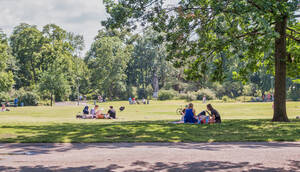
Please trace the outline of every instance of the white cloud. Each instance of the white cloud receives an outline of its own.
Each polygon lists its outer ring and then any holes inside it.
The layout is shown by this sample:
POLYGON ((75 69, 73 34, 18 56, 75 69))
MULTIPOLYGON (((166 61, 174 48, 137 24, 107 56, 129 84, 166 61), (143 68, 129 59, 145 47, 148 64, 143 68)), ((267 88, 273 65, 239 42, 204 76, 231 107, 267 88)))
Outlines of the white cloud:
POLYGON ((101 27, 101 21, 106 19, 108 15, 106 14, 104 4, 103 6, 102 0, 0 0, 0 26, 7 34, 11 34, 14 27, 23 22, 34 25, 36 25, 41 29, 45 25, 50 23, 54 23, 60 26, 64 29, 68 31, 83 35, 85 39, 86 45, 86 49, 88 49, 93 40, 93 39, 97 32, 101 27))

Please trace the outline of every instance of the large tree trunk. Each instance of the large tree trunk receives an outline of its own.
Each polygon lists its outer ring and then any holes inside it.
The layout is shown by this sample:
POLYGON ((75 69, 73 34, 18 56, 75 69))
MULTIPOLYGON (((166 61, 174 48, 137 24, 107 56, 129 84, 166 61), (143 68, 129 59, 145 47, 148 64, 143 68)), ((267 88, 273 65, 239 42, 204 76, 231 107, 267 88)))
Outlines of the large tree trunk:
POLYGON ((153 98, 158 98, 159 86, 157 74, 155 69, 152 82, 153 90, 153 98))
POLYGON ((287 116, 286 109, 286 54, 287 56, 286 49, 286 35, 287 19, 286 15, 281 18, 277 19, 275 27, 275 31, 280 34, 280 37, 276 38, 275 41, 275 84, 274 105, 274 112, 272 121, 276 121, 287 122, 289 121, 287 116))
POLYGON ((53 94, 51 92, 51 108, 53 105, 53 94))

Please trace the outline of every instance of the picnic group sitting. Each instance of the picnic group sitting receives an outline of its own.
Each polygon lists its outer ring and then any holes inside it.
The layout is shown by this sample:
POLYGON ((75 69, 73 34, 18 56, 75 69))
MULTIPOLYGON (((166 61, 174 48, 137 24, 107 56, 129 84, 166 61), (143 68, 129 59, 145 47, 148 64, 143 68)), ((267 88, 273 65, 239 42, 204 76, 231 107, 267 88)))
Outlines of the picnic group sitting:
POLYGON ((112 107, 114 106, 110 106, 108 112, 106 113, 103 112, 103 109, 99 109, 99 105, 94 105, 96 106, 89 111, 89 107, 87 106, 85 106, 83 110, 83 114, 81 115, 79 115, 75 116, 78 118, 87 119, 116 119, 116 112, 114 108, 112 107))
POLYGON ((1 111, 1 112, 10 111, 8 108, 6 108, 5 104, 2 104, 1 111))
POLYGON ((181 120, 185 123, 191 123, 206 124, 217 123, 221 123, 221 117, 218 111, 211 106, 213 105, 209 104, 207 106, 207 110, 205 111, 203 111, 197 115, 192 103, 191 103, 183 109, 182 114, 182 118, 181 120), (206 117, 206 112, 209 115, 207 116, 206 117))

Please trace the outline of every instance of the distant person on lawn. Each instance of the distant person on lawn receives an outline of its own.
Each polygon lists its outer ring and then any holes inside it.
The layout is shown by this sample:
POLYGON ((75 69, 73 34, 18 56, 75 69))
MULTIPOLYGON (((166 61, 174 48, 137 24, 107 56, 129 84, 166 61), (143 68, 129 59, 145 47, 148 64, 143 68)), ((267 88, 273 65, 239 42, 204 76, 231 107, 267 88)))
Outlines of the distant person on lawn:
POLYGON ((210 123, 221 123, 221 117, 218 111, 217 110, 213 108, 211 104, 208 104, 207 107, 208 111, 206 111, 211 117, 211 119, 210 123), (209 111, 211 112, 208 112, 209 111))
POLYGON ((14 101, 14 106, 17 107, 18 105, 18 98, 15 98, 14 101))
POLYGON ((196 117, 195 115, 196 113, 194 107, 193 109, 193 105, 191 102, 188 106, 188 107, 185 111, 184 119, 184 123, 196 123, 198 122, 196 117))
POLYGON ((114 108, 112 107, 114 106, 110 106, 110 108, 107 113, 107 115, 109 118, 116 119, 116 112, 114 108))

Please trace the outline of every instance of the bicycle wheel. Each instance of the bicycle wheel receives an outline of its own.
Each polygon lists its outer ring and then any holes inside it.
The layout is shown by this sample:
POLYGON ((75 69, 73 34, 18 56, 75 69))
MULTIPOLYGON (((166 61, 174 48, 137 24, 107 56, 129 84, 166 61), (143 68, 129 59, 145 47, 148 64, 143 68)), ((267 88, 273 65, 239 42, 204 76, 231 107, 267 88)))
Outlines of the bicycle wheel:
POLYGON ((180 108, 177 108, 176 111, 177 116, 178 115, 182 115, 182 110, 184 109, 180 108))

